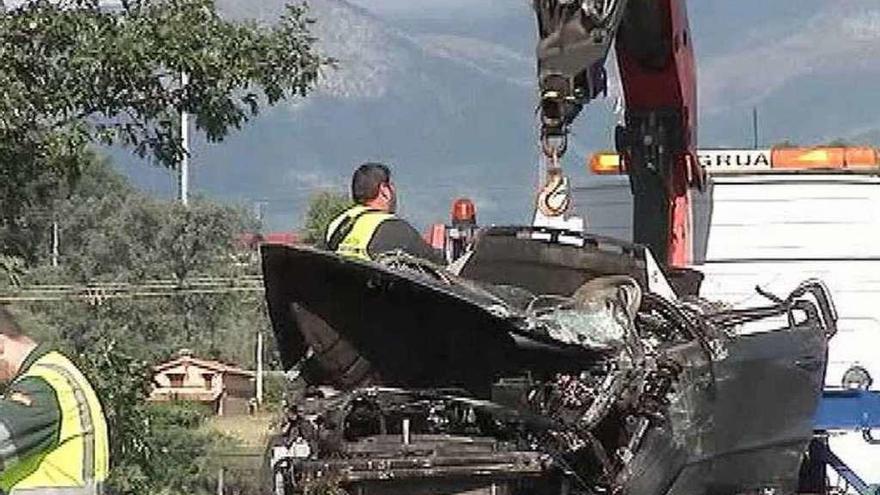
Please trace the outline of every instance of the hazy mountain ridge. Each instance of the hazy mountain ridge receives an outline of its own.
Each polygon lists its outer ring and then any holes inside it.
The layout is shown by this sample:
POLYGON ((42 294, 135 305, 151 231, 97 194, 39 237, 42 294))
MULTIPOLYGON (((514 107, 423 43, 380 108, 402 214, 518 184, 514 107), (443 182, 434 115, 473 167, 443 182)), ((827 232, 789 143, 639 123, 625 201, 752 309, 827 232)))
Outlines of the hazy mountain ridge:
MULTIPOLYGON (((422 224, 446 218, 451 200, 464 193, 478 198, 483 213, 490 217, 517 219, 528 214, 527 198, 534 184, 533 91, 522 74, 517 82, 510 74, 529 70, 529 60, 488 42, 475 42, 478 50, 464 48, 469 40, 415 37, 342 0, 313 0, 310 4, 322 52, 339 60, 338 70, 328 70, 318 90, 306 100, 275 108, 218 147, 197 143, 194 153, 194 172, 193 183, 212 194, 245 201, 268 200, 270 221, 275 228, 298 223, 309 193, 314 187, 346 187, 352 168, 364 160, 383 160, 392 164, 398 177, 404 212, 422 224), (496 69, 483 70, 480 59, 490 59, 496 69), (512 205, 510 187, 522 198, 512 205), (474 54, 468 59, 461 52, 474 54)), ((263 1, 260 10, 242 9, 239 1, 223 0, 219 3, 224 12, 239 17, 269 19, 281 12, 283 1, 263 1)))
MULTIPOLYGON (((845 2, 805 2, 799 10, 780 13, 777 21, 746 29, 740 35, 731 37, 728 48, 699 58, 701 125, 701 141, 707 145, 748 144, 751 134, 750 115, 755 106, 760 114, 762 143, 767 145, 786 139, 806 143, 827 141, 836 137, 857 135, 866 128, 876 126, 880 99, 875 88, 880 75, 880 4, 871 0, 849 0, 845 2)), ((700 54, 700 39, 695 32, 695 46, 700 54)), ((772 2, 772 4, 794 4, 794 2, 772 2)))
MULTIPOLYGON (((534 127, 534 19, 526 0, 493 0, 469 16, 466 2, 456 2, 445 10, 438 3, 421 13, 415 3, 410 10, 401 2, 379 15, 343 0, 311 0, 321 51, 339 60, 339 70, 328 70, 314 96, 275 108, 218 147, 197 143, 194 153, 194 188, 215 196, 242 201, 267 200, 268 220, 275 229, 298 224, 310 190, 316 187, 345 187, 353 165, 368 159, 389 161, 397 172, 404 212, 421 224, 446 219, 450 200, 461 193, 477 198, 481 221, 502 222, 527 221, 536 179, 537 152, 534 127)), ((832 4, 818 0, 741 0, 703 0, 689 4, 698 61, 701 106, 700 143, 703 147, 751 145, 751 108, 759 108, 763 145, 786 139, 804 144, 837 138, 872 139, 880 133, 880 97, 876 92, 880 62, 880 8, 873 0, 849 0, 832 4)), ((593 103, 578 122, 566 166, 577 182, 585 179, 583 156, 612 144, 614 97, 593 103)), ((284 0, 219 0, 222 10, 237 18, 275 19, 282 11, 284 0)))
MULTIPOLYGON (((318 39, 317 48, 324 55, 337 59, 337 67, 324 69, 317 94, 333 98, 348 99, 376 99, 386 95, 394 75, 406 70, 412 63, 405 36, 393 30, 366 10, 343 1, 321 0, 310 2, 309 17, 316 21, 311 30, 318 39)), ((251 3, 237 0, 218 0, 218 6, 222 14, 237 19, 250 19, 262 22, 274 22, 285 10, 285 1, 265 0, 251 3)), ((303 102, 296 101, 296 107, 303 102)))
POLYGON ((454 35, 436 34, 428 34, 415 37, 417 41, 426 52, 431 55, 455 61, 465 65, 489 77, 500 78, 514 84, 531 88, 535 87, 535 63, 533 59, 499 44, 474 38, 454 35))

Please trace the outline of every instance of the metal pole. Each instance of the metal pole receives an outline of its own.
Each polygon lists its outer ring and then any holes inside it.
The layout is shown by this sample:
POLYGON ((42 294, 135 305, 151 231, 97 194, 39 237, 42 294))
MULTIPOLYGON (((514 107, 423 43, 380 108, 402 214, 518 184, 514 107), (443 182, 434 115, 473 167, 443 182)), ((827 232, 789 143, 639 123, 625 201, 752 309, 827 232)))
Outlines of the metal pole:
POLYGON ((757 107, 753 107, 753 116, 752 114, 753 120, 753 149, 758 149, 759 144, 758 123, 758 114, 757 107))
POLYGON ((52 267, 58 267, 59 251, 59 232, 57 220, 53 220, 52 231, 52 267))
POLYGON ((404 445, 410 445, 411 441, 410 428, 410 419, 405 417, 402 421, 402 441, 404 445))
MULTIPOLYGON (((189 180, 189 153, 190 149, 188 129, 189 114, 185 111, 181 111, 181 146, 183 150, 183 154, 179 166, 179 199, 184 206, 188 206, 189 180)), ((189 78, 186 72, 181 72, 181 86, 185 88, 188 84, 189 78)))
POLYGON ((265 205, 264 201, 255 201, 255 214, 258 221, 261 229, 262 229, 264 217, 264 205, 265 205))
POLYGON ((225 491, 224 482, 224 469, 222 466, 219 470, 218 474, 217 487, 217 495, 223 495, 225 491))
POLYGON ((257 368, 256 373, 256 398, 258 407, 262 405, 263 399, 263 341, 262 330, 258 330, 257 335, 256 365, 257 368))

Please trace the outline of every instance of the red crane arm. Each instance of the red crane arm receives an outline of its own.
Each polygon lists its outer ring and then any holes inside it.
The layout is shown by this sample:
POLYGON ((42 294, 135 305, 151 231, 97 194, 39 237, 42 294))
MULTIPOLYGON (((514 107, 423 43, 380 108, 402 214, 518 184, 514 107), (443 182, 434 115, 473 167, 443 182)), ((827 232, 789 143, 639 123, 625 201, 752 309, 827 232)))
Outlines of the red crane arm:
POLYGON ((704 175, 695 158, 697 135, 697 96, 695 60, 685 0, 631 0, 628 4, 619 27, 615 45, 626 105, 625 124, 617 130, 617 146, 630 176, 634 201, 634 240, 650 246, 660 260, 674 266, 685 266, 692 261, 692 223, 690 187, 702 186, 704 175))
POLYGON ((702 184, 703 174, 695 158, 697 119, 696 73, 685 0, 532 0, 538 19, 538 80, 541 93, 541 137, 544 150, 554 164, 565 150, 569 126, 589 101, 605 93, 607 80, 604 65, 611 45, 615 44, 626 104, 625 124, 617 128, 616 143, 630 177, 634 201, 634 240, 650 247, 660 261, 675 266, 687 265, 692 259, 690 187, 702 184))

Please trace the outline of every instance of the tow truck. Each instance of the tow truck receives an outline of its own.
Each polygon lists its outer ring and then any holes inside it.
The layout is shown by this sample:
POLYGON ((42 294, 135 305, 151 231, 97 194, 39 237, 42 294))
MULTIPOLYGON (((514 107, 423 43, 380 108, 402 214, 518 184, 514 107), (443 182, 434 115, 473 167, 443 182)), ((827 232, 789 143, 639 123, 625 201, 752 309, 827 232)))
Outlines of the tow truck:
MULTIPOLYGON (((875 484, 880 483, 880 456, 871 429, 879 427, 880 403, 872 378, 880 372, 880 358, 873 353, 880 341, 880 315, 873 310, 880 291, 875 273, 880 273, 875 234, 880 211, 880 152, 871 148, 820 147, 800 149, 697 151, 696 146, 696 68, 685 3, 679 0, 534 1, 539 26, 538 67, 541 123, 540 135, 548 181, 537 197, 535 224, 582 230, 641 243, 657 256, 667 275, 695 289, 705 280, 702 294, 712 299, 743 304, 763 291, 789 289, 804 273, 827 280, 843 301, 843 332, 832 345, 824 399, 816 419, 816 440, 811 461, 831 467, 847 487, 861 494, 874 493, 856 472, 875 484), (609 181, 571 187, 559 164, 567 148, 568 128, 588 102, 606 92, 605 58, 614 44, 626 107, 624 121, 616 130, 616 153, 597 154, 588 162, 595 175, 621 174, 609 181), (829 445, 841 452, 844 460, 832 453, 829 445), (573 211, 576 222, 564 217, 573 211)), ((450 255, 467 251, 461 242, 475 238, 476 223, 458 219, 449 231, 456 239, 444 240, 444 227, 435 225, 431 239, 437 246, 456 244, 450 255)), ((814 465, 812 491, 829 485, 815 473, 825 472, 814 465)))
MULTIPOLYGON (((880 480, 880 443, 873 432, 880 427, 880 395, 873 377, 880 376, 880 358, 875 351, 880 343, 880 314, 875 303, 880 297, 880 260, 877 256, 875 235, 880 225, 880 150, 868 147, 816 147, 801 148, 697 150, 697 158, 708 174, 705 190, 693 193, 693 261, 689 266, 702 275, 700 294, 708 299, 726 302, 735 307, 746 307, 763 300, 762 293, 787 291, 805 276, 821 278, 829 287, 837 305, 839 331, 831 341, 823 398, 815 417, 815 441, 807 458, 814 465, 803 472, 806 493, 827 493, 832 487, 844 493, 874 494, 880 480)), ((633 240, 633 202, 629 181, 619 153, 597 153, 585 161, 589 175, 573 184, 570 213, 592 234, 625 240, 633 240)), ((434 226, 437 247, 451 243, 438 234, 450 227, 434 226)), ((475 239, 480 231, 475 221, 467 224, 467 239, 475 239)), ((775 323, 769 321, 761 326, 752 326, 746 331, 758 332, 775 323)), ((454 252, 467 252, 467 245, 454 252)))
POLYGON ((475 210, 465 200, 457 203, 452 228, 431 231, 457 261, 449 272, 396 252, 372 264, 303 249, 263 246, 264 274, 270 311, 285 367, 308 383, 333 382, 337 389, 298 398, 288 415, 284 432, 269 451, 275 494, 351 488, 360 493, 646 493, 829 493, 826 466, 834 469, 860 494, 871 488, 830 451, 826 433, 858 426, 865 440, 873 441, 876 397, 865 384, 867 375, 848 373, 843 388, 820 399, 828 342, 837 332, 838 315, 825 285, 815 279, 802 282, 786 298, 762 289, 766 304, 747 308, 717 307, 697 296, 703 275, 690 268, 694 260, 693 191, 705 191, 707 178, 696 151, 696 72, 684 0, 533 0, 538 22, 539 138, 548 179, 536 199, 536 217, 563 220, 573 203, 570 183, 559 164, 567 149, 569 127, 585 105, 606 91, 605 59, 614 44, 626 101, 625 122, 616 129, 616 146, 632 192, 632 244, 547 225, 476 232, 475 210), (773 331, 740 332, 740 327, 774 327, 773 331), (382 318, 367 318, 369 311, 381 309, 382 318))

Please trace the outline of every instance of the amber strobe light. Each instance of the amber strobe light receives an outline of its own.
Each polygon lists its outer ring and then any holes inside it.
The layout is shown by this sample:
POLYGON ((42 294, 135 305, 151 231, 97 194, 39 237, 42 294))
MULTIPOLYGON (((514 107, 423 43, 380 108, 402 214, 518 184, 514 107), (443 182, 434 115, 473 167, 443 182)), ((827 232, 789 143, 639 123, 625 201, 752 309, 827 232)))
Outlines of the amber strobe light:
POLYGON ((619 154, 608 152, 594 154, 589 161, 589 167, 592 173, 601 175, 618 174, 621 172, 621 162, 619 154))
POLYGON ((474 204, 470 199, 464 198, 460 198, 453 201, 452 212, 452 219, 454 223, 476 223, 476 212, 474 204))

